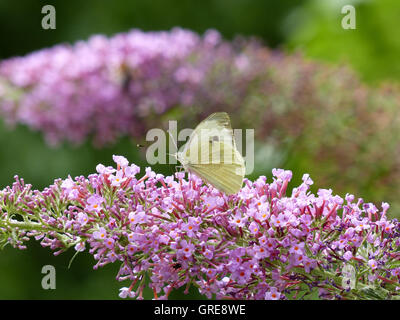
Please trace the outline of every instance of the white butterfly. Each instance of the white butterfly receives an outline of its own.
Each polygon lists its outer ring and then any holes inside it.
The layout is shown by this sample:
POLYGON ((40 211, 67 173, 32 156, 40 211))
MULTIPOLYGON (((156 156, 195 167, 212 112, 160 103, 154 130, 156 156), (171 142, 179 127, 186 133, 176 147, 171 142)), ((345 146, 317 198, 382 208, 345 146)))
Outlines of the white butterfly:
POLYGON ((178 152, 174 155, 187 172, 193 173, 219 190, 229 195, 237 193, 241 189, 245 172, 245 165, 244 160, 238 150, 237 150, 228 114, 224 112, 219 112, 212 114, 204 120, 197 126, 186 144, 181 149, 183 150, 178 152))

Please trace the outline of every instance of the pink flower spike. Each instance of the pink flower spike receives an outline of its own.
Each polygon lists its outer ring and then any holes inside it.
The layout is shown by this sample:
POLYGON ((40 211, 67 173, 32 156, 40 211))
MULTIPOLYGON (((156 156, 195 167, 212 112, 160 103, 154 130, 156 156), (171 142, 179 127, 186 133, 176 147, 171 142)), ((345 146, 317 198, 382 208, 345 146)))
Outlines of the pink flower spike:
POLYGON ((134 226, 137 224, 143 223, 145 219, 146 213, 142 211, 139 211, 135 212, 130 212, 128 218, 131 225, 134 226))
POLYGON ((377 263, 374 259, 370 259, 368 262, 368 266, 373 270, 377 269, 377 263))
POLYGON ((350 251, 346 251, 343 256, 346 261, 349 261, 353 256, 352 252, 350 251))
POLYGON ((88 222, 88 218, 87 214, 83 213, 84 212, 79 212, 77 217, 77 221, 80 225, 82 227, 88 222))
POLYGON ((289 252, 293 254, 302 255, 304 252, 304 243, 300 243, 296 244, 293 244, 290 249, 289 252))
POLYGON ((271 287, 269 291, 267 293, 266 291, 265 298, 267 300, 279 300, 281 295, 281 293, 275 287, 271 287))
POLYGON ((93 234, 93 238, 97 240, 103 240, 105 239, 107 234, 106 230, 102 227, 100 228, 99 229, 99 230, 94 232, 93 234))
POLYGON ((113 249, 114 247, 114 245, 115 241, 111 238, 106 238, 104 242, 106 247, 110 249, 113 249))
POLYGON ((100 196, 96 194, 95 194, 91 196, 87 199, 87 202, 88 204, 86 208, 88 211, 100 212, 102 208, 102 206, 101 206, 104 201, 104 199, 100 196))
POLYGON ((126 181, 127 179, 128 178, 124 177, 124 172, 122 170, 118 170, 115 176, 114 175, 110 175, 109 180, 110 178, 111 185, 115 187, 119 187, 122 183, 126 181))
MULTIPOLYGON (((272 183, 267 183, 265 178, 259 178, 254 183, 247 179, 239 193, 227 196, 194 176, 177 180, 174 176, 166 177, 147 169, 144 179, 131 177, 123 184, 114 183, 112 176, 125 178, 124 174, 131 169, 130 175, 139 170, 131 165, 112 173, 99 173, 56 181, 42 191, 34 190, 17 177, 13 185, 0 190, 0 226, 3 241, 19 249, 27 248, 23 243, 33 237, 58 255, 67 248, 83 251, 87 243, 88 251, 96 261, 95 269, 114 262, 121 264, 116 279, 120 281, 131 280, 131 286, 120 291, 121 297, 135 296, 141 299, 149 286, 155 297, 168 297, 173 290, 184 287, 187 293, 193 284, 207 297, 221 299, 289 299, 298 297, 304 284, 311 289, 325 288, 320 293, 320 299, 352 299, 353 292, 347 290, 348 285, 343 283, 344 290, 338 290, 332 279, 342 277, 345 271, 343 267, 351 262, 362 275, 356 279, 363 285, 368 285, 370 279, 377 286, 381 285, 394 297, 400 294, 397 290, 400 274, 398 267, 400 241, 399 237, 400 221, 386 217, 373 205, 347 195, 345 203, 329 189, 322 189, 315 194, 308 190, 309 177, 305 176, 302 184, 289 195, 281 196, 278 191, 284 184, 285 171, 275 170, 276 177, 272 183), (76 191, 79 197, 74 201, 65 196, 68 190, 76 191), (260 219, 259 212, 267 213, 268 218, 260 219), (24 220, 16 219, 15 214, 20 214, 24 220), (326 279, 325 269, 331 276, 326 279)), ((368 294, 359 289, 357 296, 368 298, 368 294)))
POLYGON ((75 248, 76 251, 81 252, 85 250, 85 242, 80 242, 76 244, 74 248, 75 248))
POLYGON ((119 156, 113 155, 113 158, 114 162, 122 168, 124 168, 128 166, 129 165, 129 161, 124 157, 123 156, 119 156))
POLYGON ((184 256, 189 257, 192 255, 195 249, 195 246, 191 243, 189 241, 189 244, 186 240, 182 240, 181 242, 180 240, 180 244, 182 248, 179 250, 184 256))
POLYGON ((260 229, 258 224, 254 221, 249 225, 249 229, 251 233, 255 235, 259 233, 260 229))

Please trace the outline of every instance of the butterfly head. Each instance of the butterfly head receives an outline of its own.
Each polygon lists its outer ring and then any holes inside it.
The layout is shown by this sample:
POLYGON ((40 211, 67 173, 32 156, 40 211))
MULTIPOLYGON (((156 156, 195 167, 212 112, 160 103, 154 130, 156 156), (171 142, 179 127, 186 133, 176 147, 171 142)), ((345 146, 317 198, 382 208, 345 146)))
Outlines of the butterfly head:
POLYGON ((184 158, 183 153, 178 151, 178 153, 177 151, 174 155, 174 156, 184 167, 187 164, 185 160, 185 156, 184 158))

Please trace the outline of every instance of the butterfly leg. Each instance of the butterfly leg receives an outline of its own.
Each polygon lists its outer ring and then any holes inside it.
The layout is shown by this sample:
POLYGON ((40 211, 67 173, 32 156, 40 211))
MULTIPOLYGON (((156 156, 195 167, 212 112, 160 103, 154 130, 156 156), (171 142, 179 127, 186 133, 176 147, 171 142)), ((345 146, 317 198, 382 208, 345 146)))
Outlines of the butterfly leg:
POLYGON ((176 169, 180 168, 179 169, 179 170, 180 171, 176 170, 176 172, 181 172, 184 171, 184 167, 182 166, 175 166, 176 169))

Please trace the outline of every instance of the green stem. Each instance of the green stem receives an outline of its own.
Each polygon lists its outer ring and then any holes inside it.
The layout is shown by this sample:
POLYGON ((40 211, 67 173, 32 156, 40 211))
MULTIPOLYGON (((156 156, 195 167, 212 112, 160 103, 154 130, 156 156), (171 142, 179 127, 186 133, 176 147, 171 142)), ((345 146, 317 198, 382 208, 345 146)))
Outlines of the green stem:
POLYGON ((28 230, 48 231, 50 230, 48 228, 44 228, 42 224, 41 223, 24 221, 19 221, 12 219, 11 219, 4 221, 0 221, 0 225, 6 227, 10 227, 14 228, 18 227, 19 229, 28 230))

